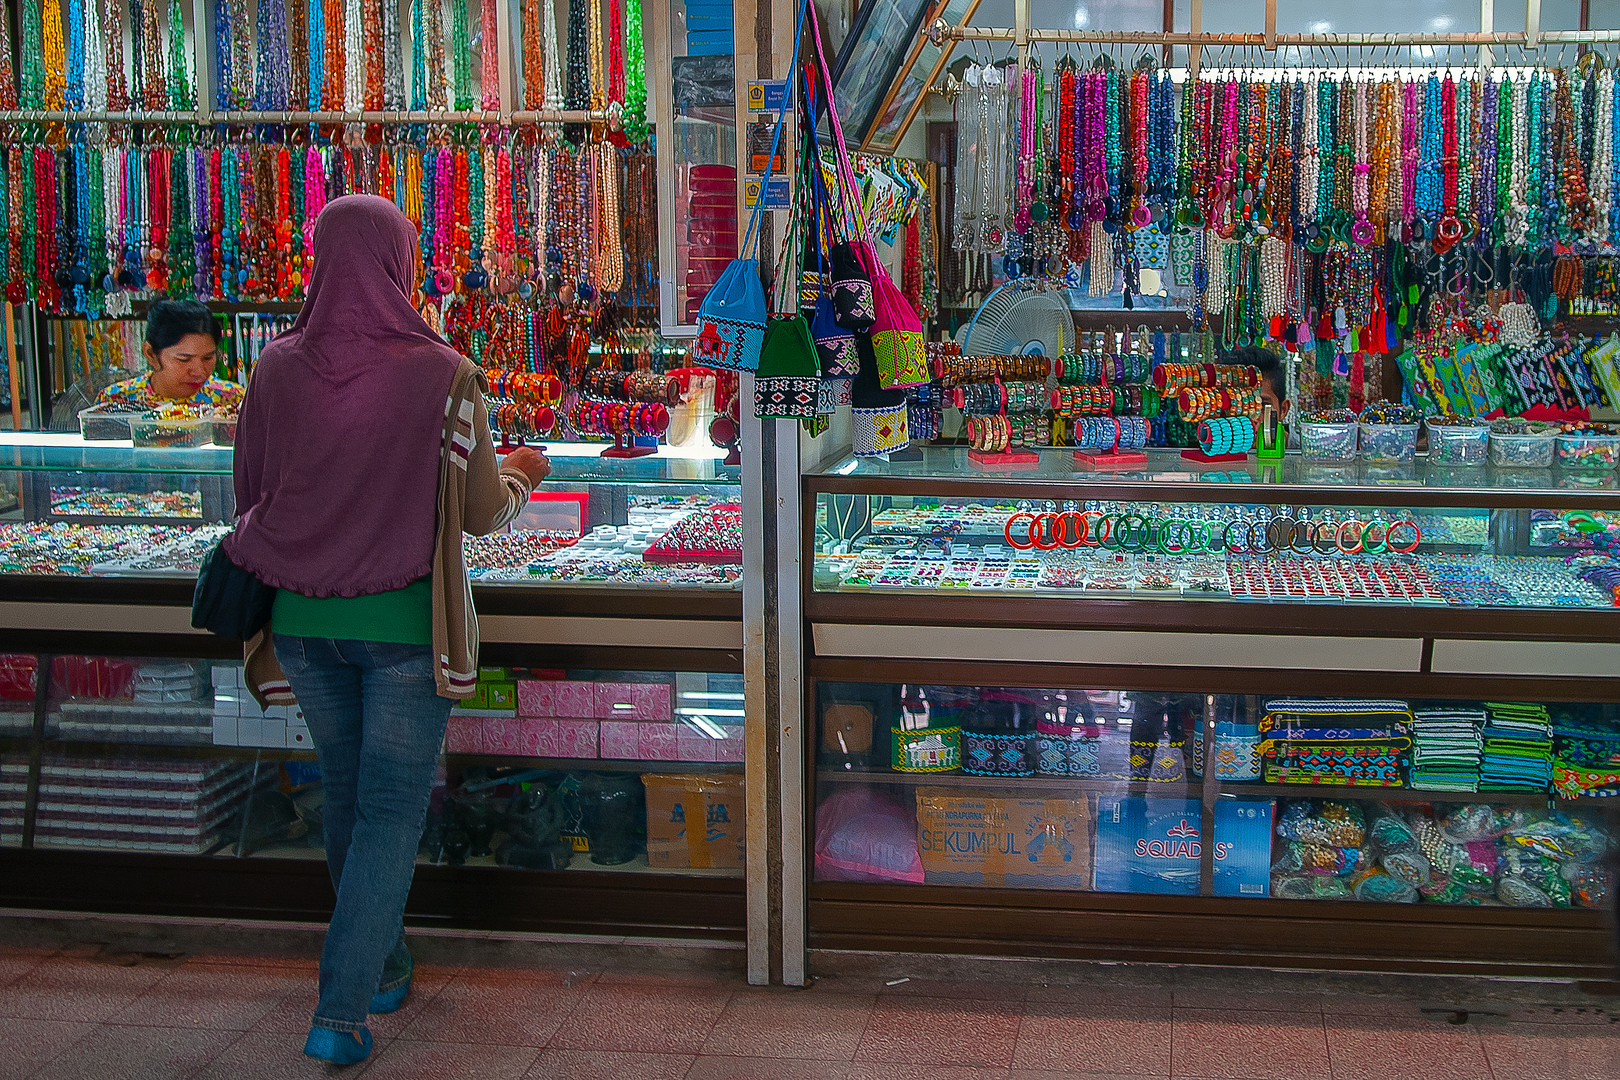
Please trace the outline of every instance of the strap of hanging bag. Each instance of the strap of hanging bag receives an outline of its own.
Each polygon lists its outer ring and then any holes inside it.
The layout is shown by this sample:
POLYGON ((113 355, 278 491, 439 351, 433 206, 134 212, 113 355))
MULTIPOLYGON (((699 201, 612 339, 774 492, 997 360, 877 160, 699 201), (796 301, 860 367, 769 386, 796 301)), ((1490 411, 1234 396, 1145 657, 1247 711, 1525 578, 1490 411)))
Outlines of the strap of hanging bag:
MULTIPOLYGON (((746 258, 753 242, 771 177, 775 157, 779 150, 784 127, 789 95, 785 89, 774 128, 771 148, 761 182, 759 196, 750 215, 747 231, 739 250, 739 258, 746 258)), ((797 70, 797 59, 804 26, 805 13, 807 8, 813 13, 813 5, 810 0, 800 0, 796 17, 793 49, 788 86, 792 87, 793 81, 791 73, 797 70)))
POLYGON ((849 159, 845 140, 837 110, 830 74, 822 48, 818 17, 812 4, 810 8, 811 31, 816 43, 818 63, 818 73, 826 92, 826 101, 837 158, 838 173, 846 186, 847 193, 842 193, 852 214, 852 220, 856 230, 850 239, 869 238, 859 198, 855 194, 859 189, 849 159))

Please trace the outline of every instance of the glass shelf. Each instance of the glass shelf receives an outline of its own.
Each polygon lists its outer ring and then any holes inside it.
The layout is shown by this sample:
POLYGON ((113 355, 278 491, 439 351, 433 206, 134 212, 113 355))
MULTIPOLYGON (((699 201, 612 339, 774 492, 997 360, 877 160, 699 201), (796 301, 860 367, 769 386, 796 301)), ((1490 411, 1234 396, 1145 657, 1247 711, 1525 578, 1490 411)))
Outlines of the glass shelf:
POLYGON ((1148 449, 1145 464, 1123 469, 1090 468, 1077 463, 1073 449, 1039 450, 1037 463, 979 464, 964 447, 928 447, 902 458, 846 457, 811 472, 810 490, 879 494, 981 495, 989 487, 1007 498, 1079 498, 1184 499, 1203 502, 1253 501, 1388 505, 1392 503, 1430 505, 1536 505, 1578 494, 1582 505, 1597 508, 1620 504, 1620 475, 1610 472, 1453 466, 1434 463, 1424 454, 1404 467, 1359 462, 1335 466, 1309 460, 1294 452, 1281 459, 1250 459, 1231 463, 1203 464, 1183 458, 1179 450, 1148 449), (1254 497, 1234 496, 1233 490, 1255 488, 1254 497), (1095 496, 1084 491, 1054 492, 1056 487, 1098 490, 1095 496), (925 488, 908 482, 927 480, 925 488))
MULTIPOLYGON (((137 448, 127 441, 86 441, 79 435, 67 433, 9 433, 0 434, 0 472, 77 471, 108 473, 231 475, 233 450, 229 447, 171 448, 137 448)), ((660 447, 656 454, 630 459, 604 459, 599 456, 605 443, 538 443, 553 461, 552 481, 666 483, 713 482, 740 483, 740 466, 723 464, 724 451, 711 449, 696 452, 660 447)))

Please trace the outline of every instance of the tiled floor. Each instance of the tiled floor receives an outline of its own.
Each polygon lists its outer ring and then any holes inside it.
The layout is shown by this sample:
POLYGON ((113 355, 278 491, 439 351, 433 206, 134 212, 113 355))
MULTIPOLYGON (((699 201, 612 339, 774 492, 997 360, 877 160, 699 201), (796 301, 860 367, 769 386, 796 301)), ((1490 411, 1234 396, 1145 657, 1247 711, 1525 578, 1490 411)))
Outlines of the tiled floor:
MULTIPOLYGON (((1620 1004, 1563 987, 1502 983, 1463 992, 1442 980, 1360 980, 1351 987, 1332 976, 1270 976, 1202 970, 1100 967, 1051 983, 845 975, 827 976, 810 989, 750 988, 739 978, 712 974, 526 967, 449 967, 423 962, 406 1009, 372 1023, 376 1047, 372 1060, 341 1075, 392 1080, 1057 1080, 1065 1078, 1207 1078, 1225 1080, 1620 1080, 1620 1004)), ((315 992, 312 962, 266 956, 158 955, 0 945, 0 1080, 199 1077, 239 1080, 337 1075, 299 1054, 315 992)))

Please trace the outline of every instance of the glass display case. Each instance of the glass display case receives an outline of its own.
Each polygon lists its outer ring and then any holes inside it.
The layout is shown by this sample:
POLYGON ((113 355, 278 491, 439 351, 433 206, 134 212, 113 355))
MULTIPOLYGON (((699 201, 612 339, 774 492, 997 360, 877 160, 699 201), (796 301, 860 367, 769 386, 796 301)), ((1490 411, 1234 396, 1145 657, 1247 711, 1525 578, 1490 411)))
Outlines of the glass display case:
MULTIPOLYGON (((742 676, 737 672, 485 667, 474 697, 454 708, 418 854, 419 872, 436 887, 415 892, 409 914, 442 921, 445 886, 466 887, 465 871, 519 875, 482 881, 487 897, 471 909, 490 919, 514 890, 587 887, 561 884, 583 874, 603 890, 602 908, 526 916, 576 924, 713 925, 723 930, 740 904, 745 822, 742 798, 742 676), (708 909, 659 912, 633 892, 657 887, 658 876, 713 880, 708 909), (642 884, 606 884, 592 875, 628 875, 642 884)), ((236 860, 298 862, 287 888, 271 885, 257 902, 262 909, 295 904, 301 888, 318 890, 323 875, 322 784, 310 731, 297 706, 261 708, 246 692, 240 661, 193 656, 75 655, 0 654, 0 845, 86 857, 157 856, 175 878, 202 859, 228 876, 241 870, 236 860)), ((80 883, 84 901, 113 911, 129 901, 119 882, 80 883)), ((12 900, 39 895, 17 875, 10 875, 12 900)))
MULTIPOLYGON (((721 464, 717 454, 690 456, 667 449, 654 456, 605 462, 594 455, 597 447, 561 443, 549 447, 554 471, 517 520, 497 534, 465 540, 469 573, 480 586, 522 585, 588 589, 656 588, 734 595, 740 588, 741 538, 738 467, 721 464)), ((6 576, 189 579, 234 515, 230 448, 209 446, 190 449, 152 449, 85 441, 74 434, 0 434, 0 471, 16 495, 0 513, 0 569, 6 576)))
MULTIPOLYGON (((815 526, 810 599, 880 595, 965 600, 1004 598, 1294 604, 1322 608, 1385 607, 1577 613, 1590 620, 1578 625, 1611 628, 1620 584, 1620 496, 1612 474, 1548 469, 1448 468, 1420 460, 1398 470, 1364 464, 1335 467, 1312 465, 1294 457, 1236 467, 1201 468, 1173 451, 1147 451, 1139 465, 1121 471, 1081 470, 1070 453, 1049 450, 1027 469, 975 467, 961 450, 929 448, 915 462, 849 458, 809 480, 815 526)), ((1270 615, 1198 615, 1199 625, 1271 619, 1270 615)), ((1317 621, 1355 619, 1342 610, 1317 621)))
MULTIPOLYGON (((669 450, 631 459, 600 459, 598 445, 547 444, 553 472, 513 524, 493 536, 464 538, 483 643, 476 694, 452 710, 409 914, 431 922, 498 929, 743 936, 744 805, 740 477, 715 451, 669 450)), ((311 734, 296 706, 261 709, 244 689, 239 646, 190 630, 190 603, 197 567, 234 517, 230 447, 145 448, 54 433, 0 433, 0 477, 13 496, 0 510, 0 603, 9 615, 0 639, 0 848, 10 849, 0 902, 22 906, 321 919, 331 905, 321 842, 321 785, 311 734)))
POLYGON ((806 731, 808 934, 812 946, 1323 966, 1596 974, 1604 970, 1620 792, 1620 621, 1616 611, 1620 509, 1612 473, 1575 467, 1447 466, 1424 454, 1401 466, 1313 464, 1295 456, 1210 465, 1154 449, 1116 469, 1091 468, 1071 451, 1044 450, 1032 462, 998 462, 955 448, 926 448, 908 458, 843 458, 805 476, 806 731))

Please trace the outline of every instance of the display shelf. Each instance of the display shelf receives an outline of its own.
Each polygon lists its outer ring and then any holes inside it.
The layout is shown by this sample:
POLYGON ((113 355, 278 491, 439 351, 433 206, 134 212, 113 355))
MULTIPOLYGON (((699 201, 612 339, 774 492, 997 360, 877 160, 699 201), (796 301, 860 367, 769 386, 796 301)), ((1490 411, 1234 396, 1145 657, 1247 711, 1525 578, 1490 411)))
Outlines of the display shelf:
MULTIPOLYGON (((81 472, 208 475, 231 475, 233 448, 212 446, 190 449, 166 448, 136 448, 128 441, 87 441, 77 434, 48 432, 0 432, 0 472, 81 472)), ((605 444, 568 442, 536 442, 552 461, 551 482, 740 483, 740 466, 723 464, 724 451, 683 449, 660 446, 656 454, 636 459, 601 459, 599 455, 605 444)))
POLYGON ((443 756, 446 764, 568 771, 655 773, 673 771, 710 774, 741 773, 742 764, 734 762, 723 763, 663 760, 563 758, 450 753, 443 756))
POLYGON ((909 773, 875 769, 846 770, 833 768, 819 768, 816 773, 817 783, 852 783, 877 785, 924 786, 983 790, 1003 794, 1031 793, 1062 794, 1077 792, 1120 795, 1184 798, 1197 793, 1203 781, 1193 778, 1180 782, 1156 782, 1100 779, 1077 777, 995 777, 956 773, 909 773))
MULTIPOLYGON (((1306 798, 1385 802, 1439 803, 1481 803, 1546 808, 1558 799, 1550 792, 1504 791, 1458 792, 1409 788, 1369 787, 1326 785, 1235 783, 1218 781, 1220 796, 1250 798, 1306 798)), ((1582 800, 1593 803, 1602 800, 1582 800)))
POLYGON ((1292 453, 1279 460, 1252 460, 1215 469, 1192 468, 1177 450, 1149 449, 1147 466, 1133 470, 1093 471, 1075 468, 1072 449, 1042 449, 1037 465, 1017 468, 968 467, 967 448, 929 446, 915 458, 845 457, 806 474, 808 491, 840 494, 913 495, 948 498, 1000 497, 1007 503, 1025 499, 1219 502, 1245 504, 1302 504, 1555 508, 1570 504, 1592 509, 1620 508, 1620 473, 1528 469, 1468 468, 1434 464, 1423 454, 1410 466, 1396 467, 1357 463, 1339 466, 1319 464, 1292 453))

